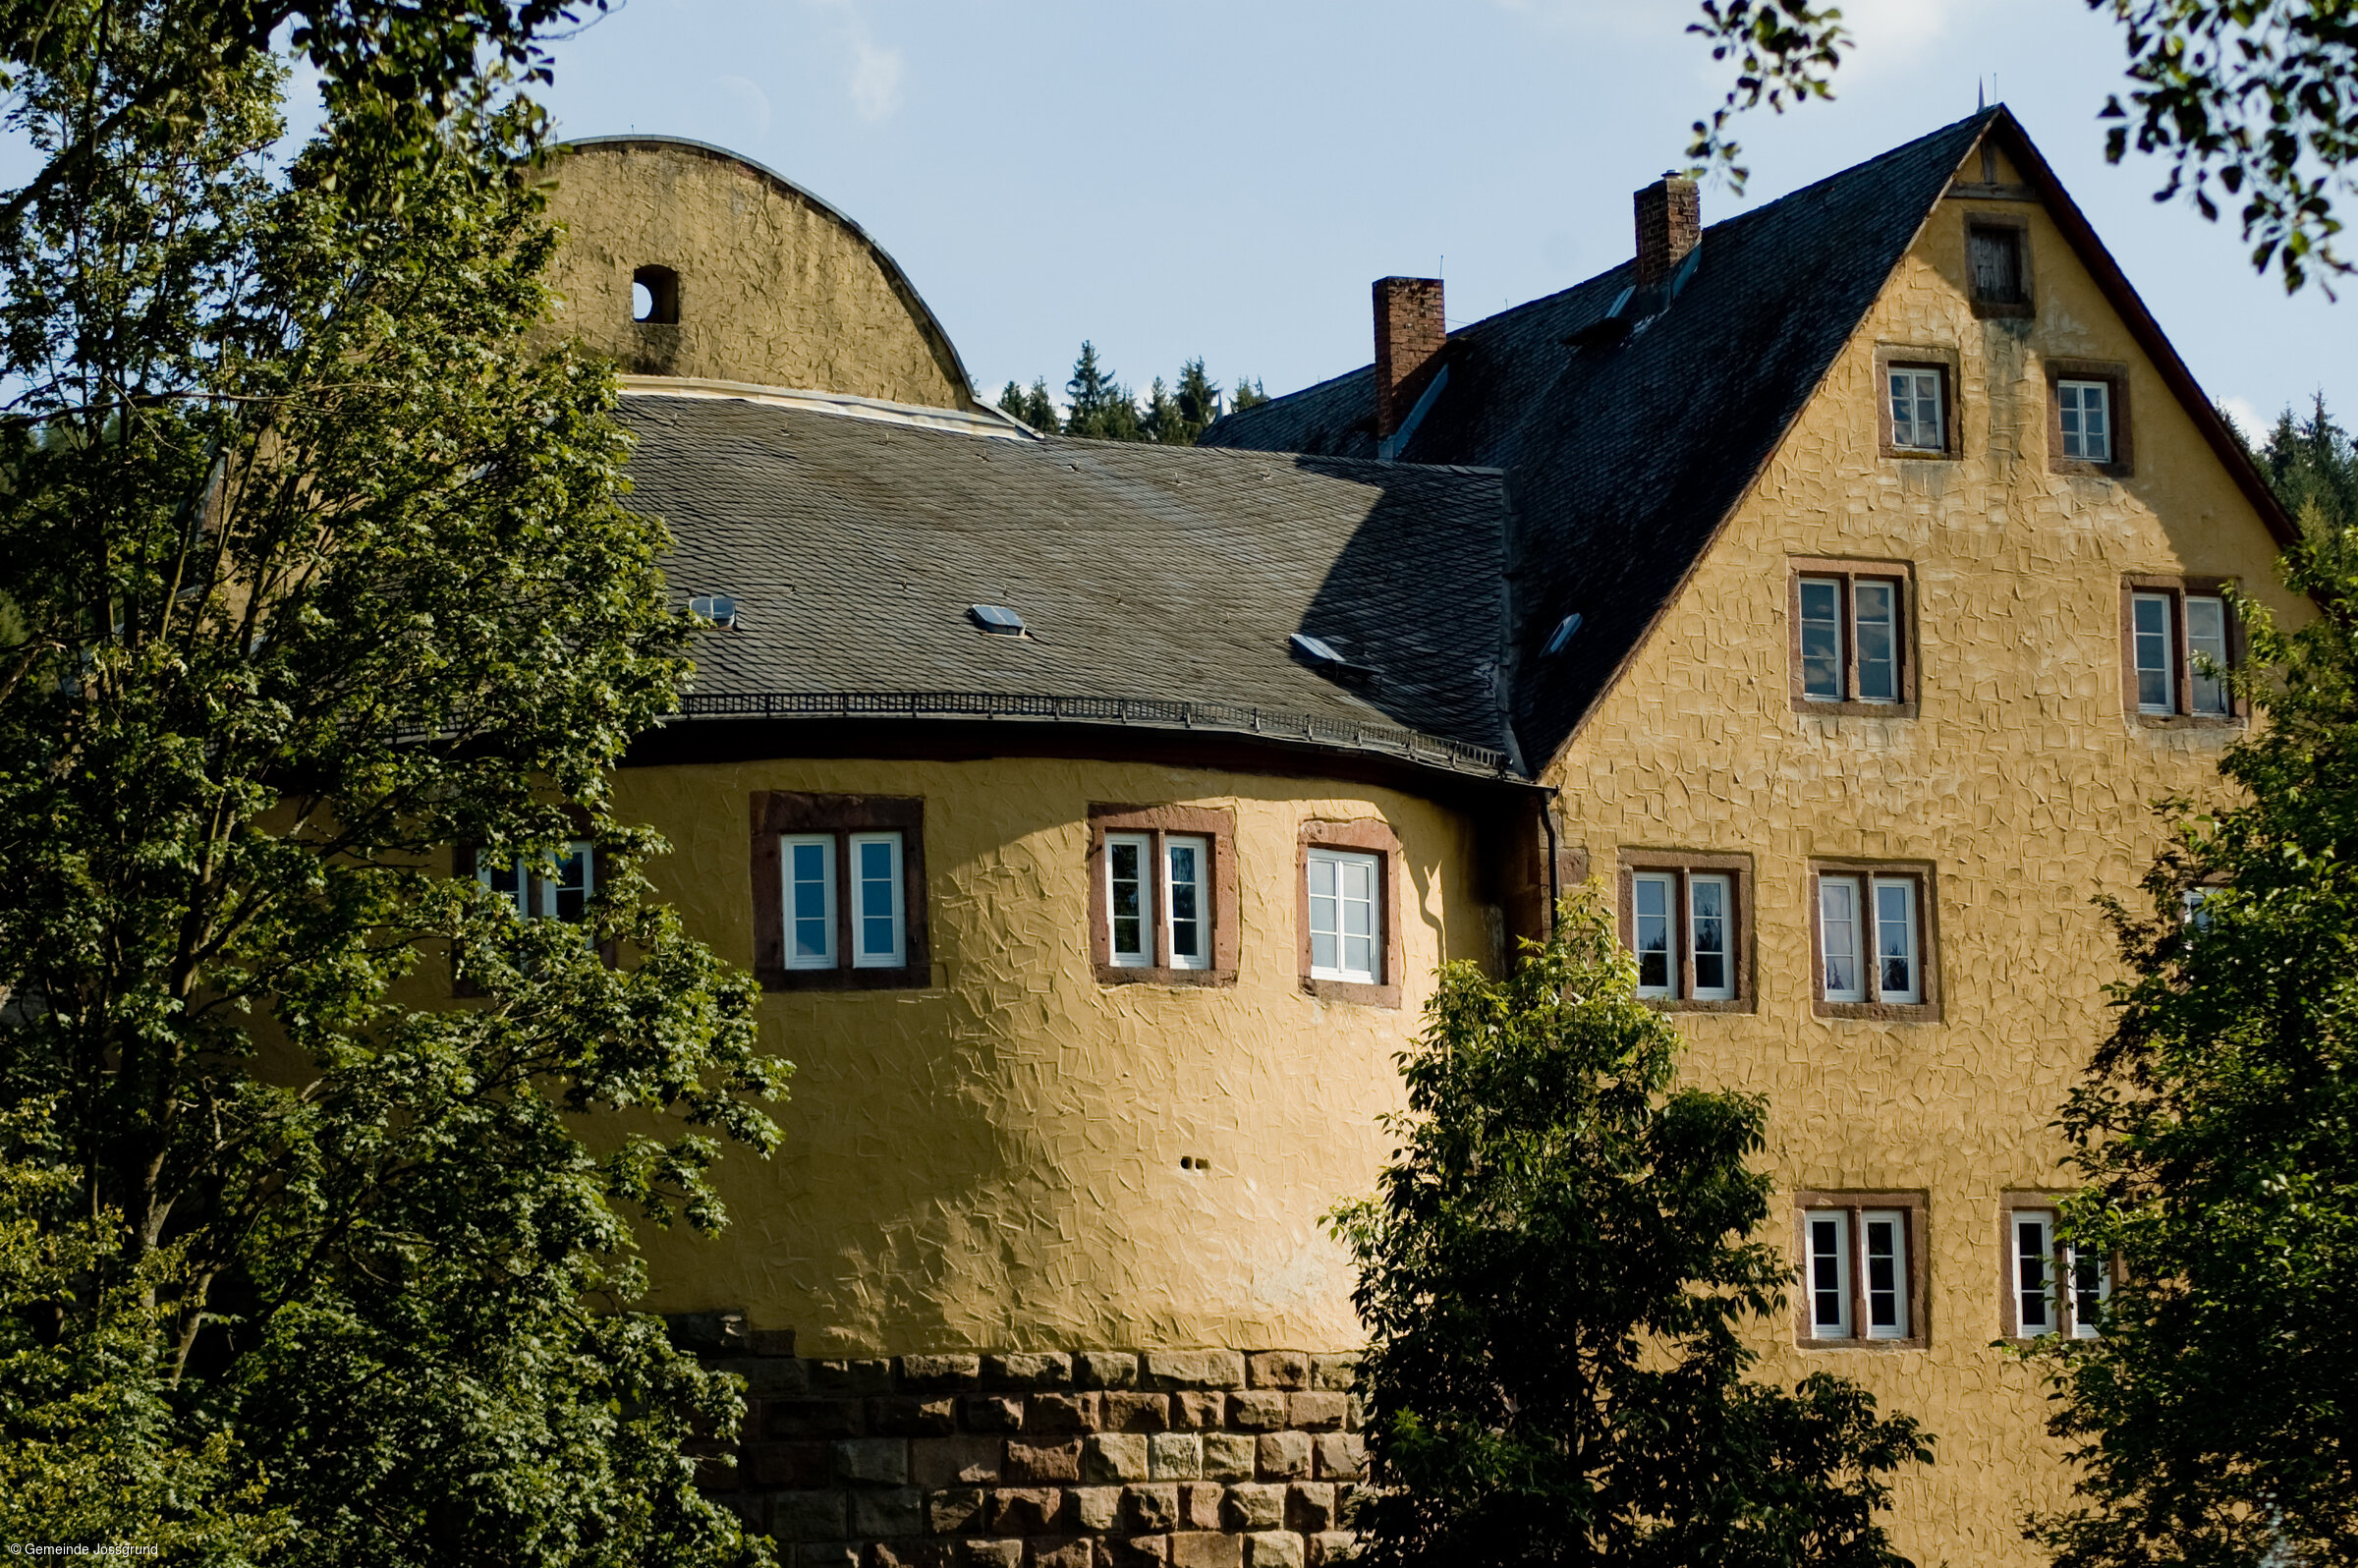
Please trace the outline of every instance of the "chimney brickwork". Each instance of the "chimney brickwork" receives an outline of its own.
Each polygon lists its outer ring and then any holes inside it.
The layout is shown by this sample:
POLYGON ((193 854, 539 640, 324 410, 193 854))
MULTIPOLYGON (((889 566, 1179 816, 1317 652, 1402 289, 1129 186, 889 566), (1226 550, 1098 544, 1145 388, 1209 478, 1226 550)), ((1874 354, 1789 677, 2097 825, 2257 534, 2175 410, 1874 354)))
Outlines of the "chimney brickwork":
POLYGON ((1442 281, 1436 278, 1385 277, 1373 284, 1376 396, 1376 430, 1378 440, 1394 435, 1425 388, 1446 340, 1442 281))
POLYGON ((1636 288, 1643 293, 1666 286, 1674 271, 1699 241, 1701 229, 1700 196, 1697 184, 1692 178, 1669 176, 1633 194, 1636 235, 1636 288))

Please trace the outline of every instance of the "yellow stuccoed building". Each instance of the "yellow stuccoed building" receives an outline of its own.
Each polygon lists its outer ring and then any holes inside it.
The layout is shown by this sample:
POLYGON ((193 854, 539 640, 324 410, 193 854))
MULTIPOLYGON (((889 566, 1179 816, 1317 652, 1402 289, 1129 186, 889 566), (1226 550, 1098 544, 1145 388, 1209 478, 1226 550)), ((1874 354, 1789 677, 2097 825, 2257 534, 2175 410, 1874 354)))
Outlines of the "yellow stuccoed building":
POLYGON ((1603 878, 1648 986, 1690 1040, 1693 1077, 1768 1094, 1776 1219, 1798 1270, 1790 1318, 1762 1331, 1765 1377, 1836 1370, 1939 1434, 1938 1462, 1900 1484, 1895 1534, 1919 1562, 2029 1563, 2019 1521, 2068 1488, 2039 1385, 1994 1341, 2089 1328, 2105 1270, 2053 1250, 2054 1110, 2108 1022, 2103 987, 2117 972, 2093 896, 2129 895, 2160 841, 2152 801, 2206 792, 2246 719, 2211 673, 2241 654, 2224 583, 2298 620, 2273 570, 2289 525, 2018 125, 1993 109, 1708 230, 1684 181, 1640 191, 1631 262, 1451 333, 1434 280, 1377 282, 1375 364, 1220 420, 1196 450, 1043 438, 977 404, 947 339, 891 261, 845 219, 778 177, 709 149, 642 138, 578 144, 556 167, 564 329, 614 355, 627 372, 637 501, 673 527, 672 588, 713 619, 687 712, 634 752, 617 803, 673 842, 652 874, 701 936, 761 977, 764 1041, 800 1064, 780 1154, 724 1168, 733 1226, 719 1244, 647 1237, 660 1299, 684 1340, 745 1372, 754 1410, 725 1497, 807 1564, 838 1568, 1315 1568, 1349 1551, 1345 1504, 1359 1475, 1348 1267, 1319 1215, 1372 1186, 1401 1095, 1393 1068, 1443 959, 1500 965, 1571 883, 1603 878))

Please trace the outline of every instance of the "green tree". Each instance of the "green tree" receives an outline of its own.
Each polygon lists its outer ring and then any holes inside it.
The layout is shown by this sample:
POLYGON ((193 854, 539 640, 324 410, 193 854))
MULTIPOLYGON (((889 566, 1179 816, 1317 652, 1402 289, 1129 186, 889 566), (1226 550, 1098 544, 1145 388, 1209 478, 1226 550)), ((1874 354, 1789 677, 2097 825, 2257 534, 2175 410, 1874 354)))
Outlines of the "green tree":
MULTIPOLYGON (((482 95, 419 131, 415 102, 359 85, 335 93, 322 138, 286 170, 272 163, 284 72, 261 52, 225 56, 175 0, 113 0, 81 50, 52 50, 13 76, 6 124, 65 178, 16 192, 0 234, 0 1101, 74 1191, 28 1205, 49 1282, 10 1286, 55 1341, 0 1358, 0 1453, 42 1467, 25 1495, 60 1495, 80 1462, 59 1405, 122 1393, 100 1449, 130 1486, 122 1506, 53 1523, 91 1545, 151 1501, 191 1556, 352 1565, 741 1563, 764 1554, 695 1488, 686 1442, 742 1417, 735 1380, 700 1369, 628 1304, 644 1287, 633 1223, 721 1223, 708 1173, 723 1139, 766 1150, 785 1065, 756 1051, 750 980, 687 938, 637 868, 660 842, 613 816, 606 780, 628 741, 675 704, 692 626, 665 602, 661 526, 623 508, 625 442, 608 366, 527 342, 549 304, 540 276, 553 245, 529 172, 537 114, 482 95), (489 888, 447 874, 447 846, 539 871, 587 841, 605 871, 579 924, 523 921, 489 888), (590 1146, 586 1116, 630 1111, 590 1146), (478 999, 447 1002, 454 968, 478 999)), ((383 30, 404 27, 393 7, 359 6, 383 30)))
MULTIPOLYGON (((2274 262, 2287 292, 2352 270, 2332 247, 2342 225, 2333 203, 2349 195, 2349 169, 2358 157, 2358 28, 2347 0, 2086 0, 2089 9, 2108 15, 2123 33, 2129 90, 2106 99, 2105 157, 2118 164, 2130 148, 2166 159, 2168 171, 2157 200, 2185 195, 2206 219, 2217 220, 2221 200, 2240 201, 2239 220, 2257 271, 2274 262)), ((1738 80, 1719 108, 1694 126, 1689 154, 1700 168, 1723 169, 1740 191, 1746 174, 1730 127, 1737 113, 1766 104, 1773 111, 1831 94, 1832 78, 1851 43, 1839 8, 1807 0, 1701 0, 1702 20, 1688 28, 1709 40, 1714 59, 1735 62, 1738 80)))
POLYGON ((1138 441, 1145 438, 1135 400, 1129 388, 1119 383, 1111 370, 1100 364, 1093 343, 1085 339, 1066 386, 1067 400, 1065 434, 1097 439, 1138 441))
POLYGON ((1248 381, 1241 377, 1234 384, 1229 403, 1230 412, 1241 412, 1269 401, 1269 395, 1265 393, 1258 379, 1248 381))
POLYGON ((1043 377, 1036 379, 1028 391, 1011 379, 1003 389, 998 405, 1001 410, 1035 429, 1049 434, 1059 433, 1062 425, 1043 377))
MULTIPOLYGON (((1157 377, 1151 383, 1144 408, 1097 359, 1093 343, 1085 341, 1068 384, 1069 414, 1060 421, 1042 377, 1027 391, 1011 379, 1002 390, 997 407, 1039 430, 1095 438, 1192 446, 1222 412, 1219 384, 1208 376, 1201 356, 1184 362, 1174 386, 1157 377)), ((1239 411, 1269 400, 1258 382, 1239 378, 1231 396, 1230 407, 1239 411)))
POLYGON ((2322 393, 2317 394, 2307 418, 2298 418, 2286 407, 2254 456, 2288 512, 2301 522, 2305 536, 2317 543, 2330 543, 2358 525, 2358 454, 2348 433, 2329 415, 2322 393))
POLYGON ((1330 1219, 1360 1266, 1354 1301, 1372 1338, 1362 1372, 1373 1485, 1359 1519, 1372 1565, 1616 1562, 1625 1564, 1895 1565, 1879 1515, 1898 1467, 1930 1459, 1930 1439, 1905 1416, 1878 1417, 1872 1397, 1845 1379, 1816 1372, 1791 1392, 1744 1376, 1757 1358, 1742 1332, 1778 1321, 1791 1269, 1778 1249, 1755 1237, 1768 1210, 1769 1180, 1747 1163, 1761 1148, 1766 1107, 1760 1097, 1675 1086, 1679 1038, 1664 1017, 1636 998, 1636 974, 1594 889, 1562 905, 1555 938, 1528 945, 1512 977, 1494 980, 1468 963, 1445 966, 1420 1040, 1400 1058, 1410 1109, 1388 1127, 1400 1144, 1376 1195, 1330 1219))
MULTIPOLYGON (((2071 1442, 2081 1470, 2074 1506, 2035 1520, 2033 1530, 2065 1568, 2358 1562, 2358 544, 2345 522, 2291 553, 2289 583, 2317 597, 2325 613, 2286 633, 2255 601, 2238 600, 2253 646, 2245 692, 2265 721, 2228 750, 2220 768, 2236 802, 2218 810, 2172 803, 2170 843, 2146 879, 2147 908, 2108 904, 2130 976, 2114 989, 2119 1017, 2061 1119, 2084 1189, 2065 1204, 2060 1230, 2097 1283, 2111 1259, 2119 1281, 2098 1314, 2102 1337, 2040 1346, 2059 1399, 2051 1429, 2071 1442)), ((2297 478, 2318 476, 2291 460, 2308 450, 2327 475, 2347 462, 2347 448, 2319 407, 2311 425, 2273 445, 2297 478)))

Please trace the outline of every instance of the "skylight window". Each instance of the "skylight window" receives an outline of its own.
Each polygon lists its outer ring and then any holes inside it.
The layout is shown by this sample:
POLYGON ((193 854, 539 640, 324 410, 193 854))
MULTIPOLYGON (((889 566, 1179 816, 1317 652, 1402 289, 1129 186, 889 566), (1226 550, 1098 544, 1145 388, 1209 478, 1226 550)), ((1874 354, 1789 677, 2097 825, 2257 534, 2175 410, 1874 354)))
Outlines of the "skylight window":
POLYGON ((732 597, 721 595, 693 596, 689 602, 689 611, 695 617, 720 629, 734 628, 738 609, 737 601, 732 597))
POLYGON ((1336 649, 1321 639, 1307 634, 1297 633, 1291 635, 1289 640, 1292 645, 1314 662, 1336 665, 1345 665, 1350 662, 1336 649))
POLYGON ((1544 654, 1550 656, 1560 653, 1581 628, 1584 618, 1578 611, 1564 617, 1553 630, 1544 647, 1544 654))
POLYGON ((1003 606, 978 603, 970 606, 969 614, 981 629, 990 634, 1004 636, 1022 636, 1026 629, 1024 621, 1014 610, 1003 606))

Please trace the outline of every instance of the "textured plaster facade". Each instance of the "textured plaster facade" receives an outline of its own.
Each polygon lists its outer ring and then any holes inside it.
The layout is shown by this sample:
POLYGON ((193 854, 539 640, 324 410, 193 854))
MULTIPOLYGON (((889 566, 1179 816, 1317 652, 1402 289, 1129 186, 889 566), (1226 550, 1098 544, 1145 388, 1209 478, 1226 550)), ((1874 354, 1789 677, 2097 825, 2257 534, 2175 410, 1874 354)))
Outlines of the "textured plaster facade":
MULTIPOLYGON (((1927 1194, 1927 1344, 1922 1349, 1797 1349, 1792 1324, 1762 1336, 1767 1374, 1789 1380, 1820 1367, 1853 1376, 1939 1435, 1938 1462, 1900 1485, 1898 1540, 1917 1561, 1989 1564, 2039 1561, 2018 1533, 2025 1512, 2060 1499, 2067 1477, 2042 1428, 2048 1404, 2034 1374, 1992 1346, 2001 1332, 2000 1192, 2056 1186, 2055 1110, 2109 1020, 2102 986, 2119 973, 2092 895, 2131 896, 2161 838, 2151 801, 2218 789, 2214 765, 2240 728, 2145 726, 2123 713, 2120 588, 2125 574, 2232 578, 2291 621, 2305 610, 2275 580, 2276 544, 2054 226, 2032 202, 1942 200, 1862 328, 1653 635, 1546 773, 1559 786, 1566 836, 1601 870, 1641 848, 1751 857, 1756 1008, 1748 1013, 1680 1013, 1696 1077, 1769 1095, 1769 1163, 1783 1195, 1771 1234, 1794 1236, 1789 1195, 1800 1190, 1927 1194), (1897 1023, 1814 1016, 1808 868, 1813 857, 1915 862, 1935 868, 1939 1021, 1897 1023), (1788 570, 1795 556, 1907 562, 1915 579, 1918 716, 1883 718, 1797 713, 1789 682, 1788 570), (2052 473, 2048 453, 2048 362, 2055 358, 2125 365, 2135 469, 2121 478, 2052 473), (1892 347, 1955 357, 1957 456, 1944 460, 1879 455, 1877 351, 1892 347), (1984 211, 2027 222, 2036 315, 1977 317, 1967 292, 1965 220, 1984 211)), ((1958 179, 1987 181, 1978 153, 1958 179)))
POLYGON ((802 1356, 867 1358, 938 1352, 1211 1346, 1330 1350, 1359 1343, 1346 1261, 1317 1218, 1338 1201, 1367 1192, 1388 1148, 1376 1119, 1402 1102, 1392 1064, 1444 959, 1489 957, 1493 923, 1474 901, 1475 832, 1457 812, 1393 790, 1130 763, 1008 757, 974 761, 794 760, 627 768, 618 778, 617 810, 669 835, 675 852, 649 871, 698 935, 750 968, 754 941, 747 799, 782 789, 923 798, 933 974, 923 990, 771 991, 759 1004, 764 1046, 797 1062, 782 1149, 769 1163, 733 1157, 722 1172, 733 1226, 719 1246, 662 1233, 646 1238, 665 1311, 741 1309, 753 1332, 793 1330, 802 1356), (1099 984, 1090 961, 1089 806, 1104 803, 1205 807, 1235 816, 1240 938, 1234 985, 1099 984), (1297 966, 1297 861, 1307 822, 1386 823, 1402 844, 1392 911, 1400 931, 1402 1005, 1394 1010, 1308 996, 1297 966))
POLYGON ((700 144, 652 138, 600 140, 571 144, 552 161, 550 214, 566 231, 549 278, 560 303, 555 327, 613 359, 625 373, 691 377, 843 393, 904 404, 969 410, 976 406, 954 347, 895 263, 852 222, 790 183, 740 158, 700 144), (677 323, 633 321, 633 273, 646 266, 666 267, 677 276, 677 323))

